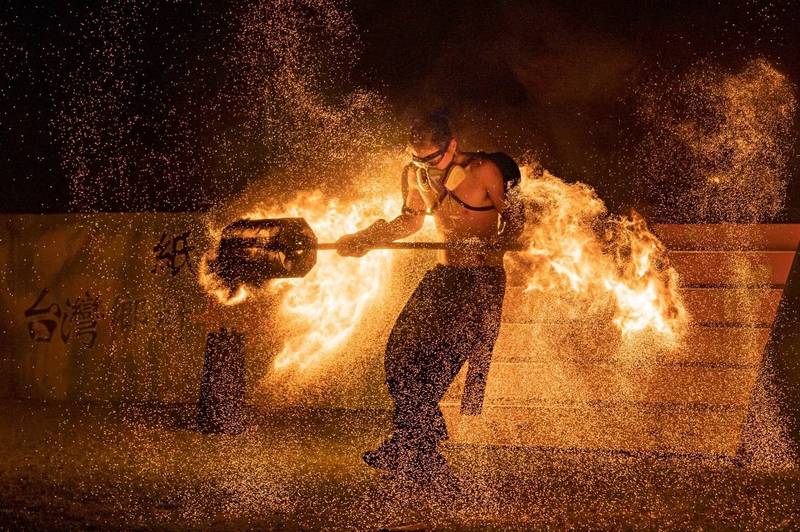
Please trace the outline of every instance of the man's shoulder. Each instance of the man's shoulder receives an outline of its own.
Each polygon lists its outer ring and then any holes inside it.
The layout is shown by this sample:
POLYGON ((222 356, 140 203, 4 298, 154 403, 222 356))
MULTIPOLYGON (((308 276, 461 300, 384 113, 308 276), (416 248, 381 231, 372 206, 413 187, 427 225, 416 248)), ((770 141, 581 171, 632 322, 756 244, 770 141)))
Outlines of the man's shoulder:
POLYGON ((490 179, 497 179, 498 177, 503 180, 506 190, 510 189, 519 184, 521 177, 520 167, 512 157, 503 152, 494 152, 492 153, 480 152, 473 158, 480 161, 480 166, 476 168, 476 175, 480 175, 490 179))
POLYGON ((473 172, 476 177, 487 178, 498 177, 502 178, 502 172, 498 165, 483 152, 474 154, 467 167, 467 168, 473 172))

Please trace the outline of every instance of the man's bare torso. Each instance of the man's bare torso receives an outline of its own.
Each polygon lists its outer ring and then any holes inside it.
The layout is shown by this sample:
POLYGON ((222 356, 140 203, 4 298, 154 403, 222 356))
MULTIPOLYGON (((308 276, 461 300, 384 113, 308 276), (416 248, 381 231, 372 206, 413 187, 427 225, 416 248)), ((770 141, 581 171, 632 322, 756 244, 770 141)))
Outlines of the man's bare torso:
MULTIPOLYGON (((456 159, 455 163, 464 165, 466 178, 451 192, 466 204, 476 207, 493 207, 489 210, 479 211, 466 208, 450 195, 446 196, 438 207, 434 207, 439 194, 434 187, 420 186, 414 173, 410 171, 407 176, 410 194, 407 202, 411 207, 432 209, 438 233, 445 242, 453 242, 476 238, 487 239, 497 234, 499 212, 489 196, 485 182, 481 174, 487 170, 483 165, 494 165, 489 161, 477 157, 469 161, 469 155, 461 154, 461 160, 456 159), (424 206, 419 204, 420 199, 424 206)), ((477 253, 473 251, 459 250, 441 250, 438 256, 438 262, 445 265, 462 266, 502 266, 502 252, 477 253)))

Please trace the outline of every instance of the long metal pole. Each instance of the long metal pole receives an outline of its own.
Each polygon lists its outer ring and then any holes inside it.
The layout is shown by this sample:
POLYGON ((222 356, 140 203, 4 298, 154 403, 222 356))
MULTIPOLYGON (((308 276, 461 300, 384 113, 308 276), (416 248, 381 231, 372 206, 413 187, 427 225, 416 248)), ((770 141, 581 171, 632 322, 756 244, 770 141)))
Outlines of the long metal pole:
MULTIPOLYGON (((499 249, 476 242, 391 242, 378 245, 373 245, 364 246, 365 249, 381 249, 434 250, 444 249, 449 250, 466 250, 478 252, 503 251, 521 251, 526 248, 520 244, 507 245, 499 249)), ((313 248, 319 250, 336 250, 340 246, 333 242, 317 243, 311 247, 300 244, 296 246, 285 242, 276 242, 272 237, 225 237, 224 240, 230 244, 235 244, 239 247, 245 248, 256 247, 267 250, 282 251, 293 249, 313 248)))
MULTIPOLYGON (((484 250, 489 251, 500 250, 478 244, 451 243, 443 242, 392 242, 375 246, 364 246, 368 249, 410 249, 437 250, 441 249, 454 250, 458 249, 479 251, 484 250)), ((336 250, 339 246, 335 243, 318 243, 315 247, 319 250, 336 250)), ((507 251, 519 251, 524 248, 520 245, 501 248, 507 251)))

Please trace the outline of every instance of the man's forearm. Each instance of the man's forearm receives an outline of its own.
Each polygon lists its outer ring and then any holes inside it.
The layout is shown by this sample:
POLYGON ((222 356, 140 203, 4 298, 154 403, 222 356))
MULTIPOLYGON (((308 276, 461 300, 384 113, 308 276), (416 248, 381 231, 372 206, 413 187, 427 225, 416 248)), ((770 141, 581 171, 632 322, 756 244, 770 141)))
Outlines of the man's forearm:
POLYGON ((386 227, 386 236, 389 242, 407 237, 417 232, 422 224, 417 219, 414 215, 403 214, 390 221, 386 227))
POLYGON ((372 224, 370 227, 362 231, 364 237, 375 242, 390 242, 407 237, 419 230, 421 224, 415 215, 408 214, 402 214, 388 222, 381 220, 372 224))

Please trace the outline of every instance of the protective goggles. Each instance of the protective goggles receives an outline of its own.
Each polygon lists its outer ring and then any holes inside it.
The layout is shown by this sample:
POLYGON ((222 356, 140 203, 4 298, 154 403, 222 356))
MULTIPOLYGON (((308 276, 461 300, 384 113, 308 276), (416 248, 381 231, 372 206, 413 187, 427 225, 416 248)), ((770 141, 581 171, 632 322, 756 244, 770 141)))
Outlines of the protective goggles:
POLYGON ((439 163, 447 150, 450 142, 449 140, 440 147, 440 149, 424 157, 419 157, 412 154, 412 164, 417 167, 427 169, 432 167, 439 163))

